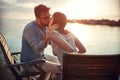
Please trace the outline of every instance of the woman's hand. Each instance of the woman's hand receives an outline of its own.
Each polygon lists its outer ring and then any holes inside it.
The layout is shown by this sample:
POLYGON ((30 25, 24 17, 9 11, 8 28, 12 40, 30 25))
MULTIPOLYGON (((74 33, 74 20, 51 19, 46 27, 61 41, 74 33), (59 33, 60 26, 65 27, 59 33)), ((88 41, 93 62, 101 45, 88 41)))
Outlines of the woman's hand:
POLYGON ((59 26, 58 24, 54 24, 54 25, 49 26, 49 32, 50 32, 60 27, 59 26))
POLYGON ((53 24, 53 19, 52 17, 49 23, 49 29, 48 27, 49 31, 50 32, 58 28, 60 26, 57 24, 53 24))

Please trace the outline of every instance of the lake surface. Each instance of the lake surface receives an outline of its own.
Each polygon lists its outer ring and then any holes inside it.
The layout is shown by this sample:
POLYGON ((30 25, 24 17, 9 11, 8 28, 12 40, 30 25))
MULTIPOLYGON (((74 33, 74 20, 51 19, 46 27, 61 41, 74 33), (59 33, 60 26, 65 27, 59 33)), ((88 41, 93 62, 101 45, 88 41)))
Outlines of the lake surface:
MULTIPOLYGON (((66 27, 66 29, 71 31, 74 35, 78 37, 78 38, 83 44, 86 48, 87 51, 86 54, 116 54, 120 53, 120 27, 113 27, 102 25, 87 25, 75 23, 68 23, 66 27)), ((31 20, 15 20, 11 19, 9 20, 0 20, 0 32, 4 34, 4 35, 7 40, 7 42, 10 48, 11 52, 14 52, 21 51, 21 44, 22 32, 24 28, 24 26, 31 20)), ((52 54, 52 50, 50 46, 49 46, 45 49, 45 53, 53 55, 52 54)))

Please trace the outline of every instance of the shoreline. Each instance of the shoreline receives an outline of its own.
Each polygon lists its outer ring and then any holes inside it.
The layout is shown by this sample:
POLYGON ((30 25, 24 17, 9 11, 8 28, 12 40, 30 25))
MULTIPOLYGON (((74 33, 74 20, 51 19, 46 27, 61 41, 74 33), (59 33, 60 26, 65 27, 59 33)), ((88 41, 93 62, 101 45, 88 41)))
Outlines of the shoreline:
POLYGON ((97 20, 93 19, 79 19, 81 20, 77 19, 73 19, 71 20, 67 20, 68 23, 78 23, 83 24, 96 25, 107 25, 112 27, 116 27, 116 26, 120 27, 120 18, 118 21, 106 19, 97 20))

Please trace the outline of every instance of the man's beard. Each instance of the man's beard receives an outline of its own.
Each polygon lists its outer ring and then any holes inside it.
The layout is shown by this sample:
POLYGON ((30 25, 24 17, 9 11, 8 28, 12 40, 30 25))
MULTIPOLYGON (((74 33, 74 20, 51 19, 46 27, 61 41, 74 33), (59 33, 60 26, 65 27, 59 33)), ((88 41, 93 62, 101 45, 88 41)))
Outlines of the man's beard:
POLYGON ((41 25, 46 26, 48 26, 48 23, 44 24, 46 23, 42 23, 41 25))

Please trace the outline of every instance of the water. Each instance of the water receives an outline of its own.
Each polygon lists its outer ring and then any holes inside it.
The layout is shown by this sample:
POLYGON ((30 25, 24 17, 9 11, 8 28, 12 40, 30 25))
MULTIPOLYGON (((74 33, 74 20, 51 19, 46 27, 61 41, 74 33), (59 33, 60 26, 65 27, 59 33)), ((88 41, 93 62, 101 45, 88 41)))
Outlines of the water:
POLYGON ((95 25, 97 26, 93 25, 87 25, 77 24, 73 23, 75 24, 70 24, 70 31, 72 31, 79 39, 84 45, 86 47, 88 55, 89 54, 110 54, 119 53, 120 51, 120 27, 115 27, 105 26, 95 25))
MULTIPOLYGON (((86 25, 75 23, 68 23, 66 29, 71 31, 74 35, 78 37, 79 39, 83 44, 86 48, 87 51, 86 54, 115 54, 120 53, 120 27, 113 27, 101 25, 86 25)), ((2 19, 1 21, 0 19, 0 32, 2 32, 7 40, 7 42, 10 48, 11 52, 16 52, 21 51, 21 44, 22 32, 24 28, 24 26, 31 20, 12 20, 14 19, 6 20, 2 19)), ((49 45, 45 50, 45 53, 53 55, 52 54, 52 49, 49 45)))

